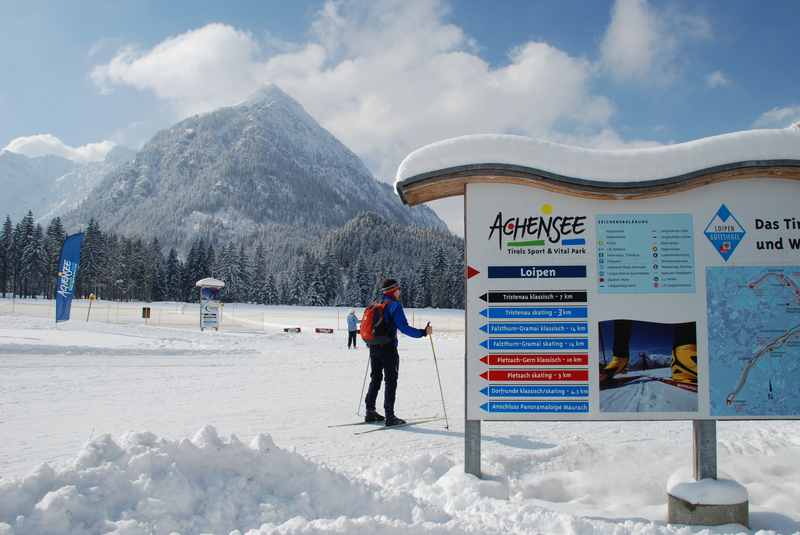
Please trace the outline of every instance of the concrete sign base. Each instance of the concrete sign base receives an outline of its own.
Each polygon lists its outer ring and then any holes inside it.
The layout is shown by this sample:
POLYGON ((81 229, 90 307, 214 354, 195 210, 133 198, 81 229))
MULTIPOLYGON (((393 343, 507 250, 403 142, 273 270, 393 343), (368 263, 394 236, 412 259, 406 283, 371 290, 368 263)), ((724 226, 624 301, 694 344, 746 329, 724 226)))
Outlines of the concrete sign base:
POLYGON ((668 522, 672 524, 706 525, 710 526, 730 524, 740 524, 749 528, 749 502, 725 505, 715 505, 693 504, 684 500, 668 494, 668 522))

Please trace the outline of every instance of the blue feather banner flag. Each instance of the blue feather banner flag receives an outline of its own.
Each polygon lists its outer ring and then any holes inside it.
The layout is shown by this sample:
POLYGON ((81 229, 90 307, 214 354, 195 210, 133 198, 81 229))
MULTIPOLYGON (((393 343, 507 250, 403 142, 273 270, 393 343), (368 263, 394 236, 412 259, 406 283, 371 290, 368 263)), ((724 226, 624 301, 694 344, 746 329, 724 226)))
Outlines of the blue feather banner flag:
POLYGON ((65 321, 70 319, 71 302, 73 297, 80 259, 81 247, 84 235, 83 233, 79 233, 67 236, 64 242, 58 264, 58 272, 56 284, 56 322, 65 321))

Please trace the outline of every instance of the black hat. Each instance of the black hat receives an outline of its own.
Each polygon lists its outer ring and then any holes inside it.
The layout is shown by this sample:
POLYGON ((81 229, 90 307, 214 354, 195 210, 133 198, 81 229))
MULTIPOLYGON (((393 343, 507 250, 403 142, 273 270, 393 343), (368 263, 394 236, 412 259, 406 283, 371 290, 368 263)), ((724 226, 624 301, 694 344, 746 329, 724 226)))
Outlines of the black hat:
POLYGON ((381 293, 386 293, 399 287, 399 283, 394 279, 388 278, 383 281, 381 288, 381 293))

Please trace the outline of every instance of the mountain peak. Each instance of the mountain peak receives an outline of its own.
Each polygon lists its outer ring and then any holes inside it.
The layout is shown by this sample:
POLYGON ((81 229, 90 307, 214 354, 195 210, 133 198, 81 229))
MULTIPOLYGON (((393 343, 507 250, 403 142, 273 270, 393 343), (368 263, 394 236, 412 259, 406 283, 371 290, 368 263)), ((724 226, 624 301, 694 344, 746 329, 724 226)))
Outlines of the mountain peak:
POLYGON ((244 103, 248 104, 271 103, 269 102, 279 101, 296 103, 296 101, 286 93, 277 85, 272 83, 268 83, 261 87, 247 98, 244 103))
POLYGON ((316 121, 305 109, 300 103, 282 90, 281 88, 274 84, 266 84, 259 89, 246 100, 242 103, 232 108, 233 109, 252 112, 259 116, 266 113, 273 114, 276 112, 282 112, 296 119, 302 118, 303 122, 314 125, 313 128, 321 128, 316 121))
POLYGON ((410 208, 403 206, 389 185, 377 182, 358 157, 315 121, 298 102, 274 85, 266 85, 241 104, 190 117, 154 136, 135 157, 109 175, 72 217, 82 223, 93 217, 110 230, 150 236, 156 228, 157 237, 165 244, 184 247, 198 232, 224 241, 277 228, 295 228, 298 223, 310 229, 339 227, 363 211, 372 211, 389 221, 443 229, 443 223, 427 208, 410 208))

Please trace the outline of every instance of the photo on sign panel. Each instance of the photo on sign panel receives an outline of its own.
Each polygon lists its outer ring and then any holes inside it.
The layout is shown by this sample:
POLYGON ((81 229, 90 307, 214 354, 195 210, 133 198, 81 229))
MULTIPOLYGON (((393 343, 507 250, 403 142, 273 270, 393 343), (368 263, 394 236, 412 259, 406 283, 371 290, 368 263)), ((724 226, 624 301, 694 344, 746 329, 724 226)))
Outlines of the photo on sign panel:
POLYGON ((599 366, 600 412, 693 412, 698 410, 697 391, 697 343, 695 322, 675 323, 664 323, 648 322, 626 319, 615 319, 599 322, 599 366))

